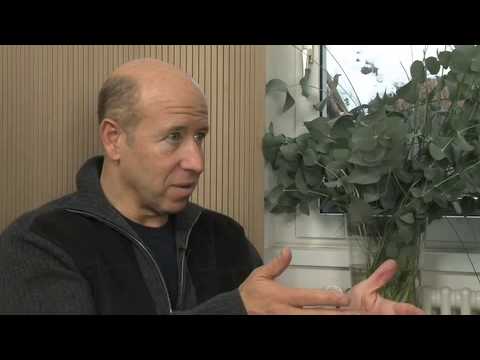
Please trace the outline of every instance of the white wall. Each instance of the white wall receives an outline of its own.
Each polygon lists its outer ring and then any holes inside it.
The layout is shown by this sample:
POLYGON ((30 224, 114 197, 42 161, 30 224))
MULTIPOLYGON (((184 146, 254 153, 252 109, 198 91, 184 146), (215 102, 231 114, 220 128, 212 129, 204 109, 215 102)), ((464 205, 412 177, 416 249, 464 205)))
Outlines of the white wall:
MULTIPOLYGON (((351 285, 349 267, 349 248, 346 236, 343 216, 331 214, 313 214, 309 216, 275 215, 265 212, 265 246, 264 257, 267 262, 285 246, 291 247, 293 255, 292 264, 278 280, 284 284, 295 287, 316 288, 331 285, 347 288, 351 285)), ((444 220, 436 222, 428 229, 423 261, 423 279, 431 286, 447 286, 457 289, 468 287, 474 290, 480 290, 480 285, 475 276, 467 255, 458 250, 462 248, 451 225, 459 232, 464 242, 471 250, 470 256, 477 271, 480 271, 480 219, 450 219, 451 224, 444 220)), ((281 132, 289 136, 295 136, 305 131, 302 122, 312 120, 319 115, 312 106, 318 99, 318 90, 313 91, 309 100, 301 96, 301 88, 297 85, 303 74, 302 55, 300 51, 304 45, 267 45, 266 60, 266 79, 279 78, 291 86, 290 91, 297 104, 286 113, 281 114, 285 94, 281 93, 267 94, 266 99, 266 112, 265 127, 273 121, 275 133, 281 132)), ((314 46, 314 58, 317 62, 312 69, 312 85, 319 87, 319 46, 314 46)), ((270 168, 265 166, 265 190, 270 189, 276 184, 270 168)))

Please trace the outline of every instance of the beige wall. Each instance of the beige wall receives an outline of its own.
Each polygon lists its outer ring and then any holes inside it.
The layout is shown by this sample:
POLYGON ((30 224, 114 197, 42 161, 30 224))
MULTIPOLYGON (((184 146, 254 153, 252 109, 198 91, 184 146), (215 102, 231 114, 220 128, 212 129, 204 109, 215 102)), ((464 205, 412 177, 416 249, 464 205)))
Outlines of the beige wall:
POLYGON ((0 46, 1 93, 0 109, 0 231, 18 215, 43 203, 73 190, 75 173, 84 160, 101 152, 98 139, 95 111, 97 93, 103 81, 112 69, 128 60, 141 57, 155 57, 176 65, 191 74, 204 89, 210 105, 210 134, 205 142, 206 170, 193 197, 194 202, 232 216, 244 226, 249 237, 262 254, 263 250, 263 161, 261 150, 264 116, 265 50, 263 46, 208 46, 0 46))

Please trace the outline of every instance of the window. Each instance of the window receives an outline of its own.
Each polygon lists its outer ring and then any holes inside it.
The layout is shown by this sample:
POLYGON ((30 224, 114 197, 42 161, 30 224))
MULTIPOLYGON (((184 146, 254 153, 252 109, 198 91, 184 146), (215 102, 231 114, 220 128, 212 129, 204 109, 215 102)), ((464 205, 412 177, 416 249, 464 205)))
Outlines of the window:
POLYGON ((410 66, 413 61, 436 55, 437 51, 452 50, 453 45, 324 45, 322 49, 324 53, 324 62, 322 78, 322 84, 326 85, 327 79, 333 78, 336 74, 340 74, 337 90, 347 109, 350 110, 362 104, 366 104, 378 94, 382 96, 385 92, 392 93, 399 87, 407 83, 410 77, 410 66))

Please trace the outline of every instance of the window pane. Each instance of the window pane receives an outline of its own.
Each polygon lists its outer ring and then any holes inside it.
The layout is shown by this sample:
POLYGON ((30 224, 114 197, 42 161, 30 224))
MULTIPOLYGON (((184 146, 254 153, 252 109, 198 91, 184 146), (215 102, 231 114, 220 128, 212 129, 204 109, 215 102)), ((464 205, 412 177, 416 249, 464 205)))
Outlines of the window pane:
POLYGON ((377 93, 381 96, 386 92, 391 93, 395 92, 396 88, 408 82, 410 75, 410 66, 413 61, 436 55, 437 51, 452 50, 452 45, 325 45, 326 70, 331 77, 340 74, 337 90, 342 99, 349 110, 361 104, 366 104, 375 97, 377 93))

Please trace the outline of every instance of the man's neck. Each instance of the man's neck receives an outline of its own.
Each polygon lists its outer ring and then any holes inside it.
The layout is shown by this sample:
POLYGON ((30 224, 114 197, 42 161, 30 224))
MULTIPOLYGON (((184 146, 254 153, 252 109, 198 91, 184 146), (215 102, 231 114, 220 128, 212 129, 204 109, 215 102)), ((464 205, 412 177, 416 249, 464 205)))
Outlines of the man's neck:
POLYGON ((117 211, 118 211, 125 217, 132 221, 148 227, 162 227, 168 220, 168 214, 160 215, 148 209, 142 207, 134 194, 123 186, 121 181, 117 180, 118 177, 113 176, 111 168, 104 163, 100 179, 100 185, 107 199, 117 211))

